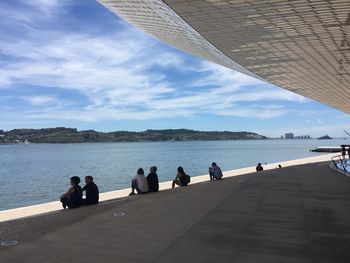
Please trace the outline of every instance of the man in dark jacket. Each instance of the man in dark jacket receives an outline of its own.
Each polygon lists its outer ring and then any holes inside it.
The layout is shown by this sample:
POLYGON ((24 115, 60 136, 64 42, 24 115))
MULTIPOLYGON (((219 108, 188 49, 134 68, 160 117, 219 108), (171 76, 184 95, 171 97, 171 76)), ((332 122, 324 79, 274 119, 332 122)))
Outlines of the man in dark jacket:
POLYGON ((261 164, 262 163, 258 163, 257 167, 256 165, 256 170, 257 172, 262 171, 263 171, 263 168, 261 164))
POLYGON ((86 191, 86 198, 82 200, 82 204, 85 205, 90 205, 97 204, 99 200, 99 191, 97 186, 93 181, 93 177, 91 176, 86 176, 85 179, 86 184, 83 188, 83 189, 81 190, 86 191))
POLYGON ((149 188, 149 192, 158 192, 159 190, 159 184, 158 177, 156 171, 157 171, 157 167, 156 166, 152 166, 151 168, 150 166, 150 172, 147 177, 148 186, 149 188))

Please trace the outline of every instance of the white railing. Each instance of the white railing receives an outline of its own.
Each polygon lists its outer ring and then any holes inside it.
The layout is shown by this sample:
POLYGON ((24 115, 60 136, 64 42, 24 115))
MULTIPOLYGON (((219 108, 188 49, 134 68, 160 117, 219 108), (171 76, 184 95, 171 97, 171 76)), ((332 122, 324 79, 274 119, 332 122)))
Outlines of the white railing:
POLYGON ((331 158, 331 159, 336 169, 338 169, 342 170, 346 173, 349 173, 350 171, 350 164, 349 162, 350 160, 345 157, 345 155, 338 155, 331 158), (349 166, 349 171, 348 169, 349 166))

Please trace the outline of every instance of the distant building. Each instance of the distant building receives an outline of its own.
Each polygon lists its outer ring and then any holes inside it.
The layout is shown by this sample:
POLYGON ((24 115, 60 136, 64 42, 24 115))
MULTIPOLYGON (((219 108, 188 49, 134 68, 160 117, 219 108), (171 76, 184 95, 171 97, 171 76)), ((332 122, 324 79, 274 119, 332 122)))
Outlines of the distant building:
POLYGON ((300 136, 296 136, 293 138, 298 139, 311 139, 311 136, 309 135, 302 135, 300 136))
POLYGON ((292 133, 286 133, 285 135, 285 139, 294 139, 294 134, 292 133))

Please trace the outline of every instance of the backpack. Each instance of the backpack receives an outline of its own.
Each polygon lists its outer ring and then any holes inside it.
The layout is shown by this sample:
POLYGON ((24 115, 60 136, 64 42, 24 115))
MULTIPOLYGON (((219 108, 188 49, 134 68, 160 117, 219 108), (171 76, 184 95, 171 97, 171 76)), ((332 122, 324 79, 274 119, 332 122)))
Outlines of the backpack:
POLYGON ((187 184, 189 184, 191 180, 191 177, 190 176, 186 174, 186 180, 187 184))

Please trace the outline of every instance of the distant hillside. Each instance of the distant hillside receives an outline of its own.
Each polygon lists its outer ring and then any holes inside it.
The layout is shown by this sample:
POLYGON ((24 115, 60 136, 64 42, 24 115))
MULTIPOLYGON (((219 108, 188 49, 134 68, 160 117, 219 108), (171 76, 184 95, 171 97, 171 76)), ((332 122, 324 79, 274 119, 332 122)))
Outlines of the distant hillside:
POLYGON ((241 140, 266 139, 266 137, 255 133, 249 132, 210 131, 199 131, 184 129, 149 130, 140 132, 120 131, 111 132, 107 133, 99 132, 93 130, 77 131, 77 129, 72 128, 56 127, 58 128, 34 129, 16 129, 8 131, 4 131, 0 130, 0 144, 20 143, 26 140, 33 143, 70 143, 93 142, 126 142, 149 141, 173 141, 196 140, 241 140))

